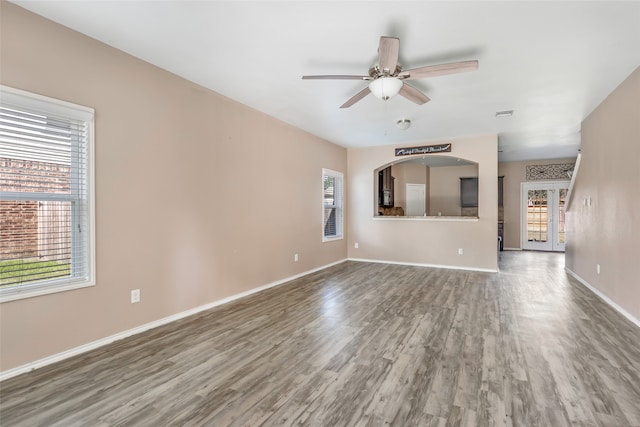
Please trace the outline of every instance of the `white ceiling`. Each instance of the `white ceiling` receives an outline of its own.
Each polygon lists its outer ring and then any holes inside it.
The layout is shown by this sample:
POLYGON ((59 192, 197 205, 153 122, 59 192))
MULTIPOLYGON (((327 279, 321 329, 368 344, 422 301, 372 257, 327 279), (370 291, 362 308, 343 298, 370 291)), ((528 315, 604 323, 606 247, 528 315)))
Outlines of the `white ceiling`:
POLYGON ((499 159, 505 161, 575 156, 579 147, 581 121, 640 64, 640 1, 612 2, 443 1, 407 2, 385 1, 284 1, 36 1, 14 0, 14 3, 323 138, 346 147, 420 143, 436 139, 491 133, 499 133, 499 159), (301 80, 303 74, 365 74, 376 59, 380 35, 400 37, 400 61, 404 69, 447 62, 479 59, 479 71, 412 81, 413 85, 428 94, 432 102, 419 106, 399 96, 384 102, 370 95, 347 110, 338 107, 365 86, 367 82, 348 80, 301 80), (412 127, 404 132, 394 126, 399 117, 411 119, 412 127), (515 109, 513 117, 495 118, 495 111, 515 109))

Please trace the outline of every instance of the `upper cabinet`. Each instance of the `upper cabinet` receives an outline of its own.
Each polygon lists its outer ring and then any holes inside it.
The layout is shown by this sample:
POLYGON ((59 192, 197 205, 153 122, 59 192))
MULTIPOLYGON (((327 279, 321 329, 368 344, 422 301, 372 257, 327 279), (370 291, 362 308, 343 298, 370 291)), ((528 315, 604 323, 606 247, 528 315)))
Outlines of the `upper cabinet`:
MULTIPOLYGON (((460 203, 462 210, 462 216, 473 216, 477 215, 478 199, 478 177, 460 177, 460 203)), ((498 196, 499 220, 502 220, 503 204, 503 182, 504 176, 498 176, 498 196)))
POLYGON ((378 172, 378 191, 379 189, 378 205, 382 207, 394 207, 394 182, 395 178, 391 175, 391 166, 390 166, 378 172))
POLYGON ((462 208, 469 208, 478 207, 478 177, 460 177, 460 204, 462 208))

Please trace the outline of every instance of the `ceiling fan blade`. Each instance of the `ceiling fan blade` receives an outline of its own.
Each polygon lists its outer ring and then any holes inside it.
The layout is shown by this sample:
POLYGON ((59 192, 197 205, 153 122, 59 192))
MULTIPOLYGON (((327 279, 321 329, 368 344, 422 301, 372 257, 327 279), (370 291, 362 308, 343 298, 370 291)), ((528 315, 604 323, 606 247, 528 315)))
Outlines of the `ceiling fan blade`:
POLYGON ((371 80, 373 77, 369 76, 345 75, 306 75, 301 77, 304 79, 330 79, 351 80, 371 80))
POLYGON ((379 70, 384 73, 392 74, 395 72, 398 60, 400 40, 398 38, 381 36, 378 51, 379 56, 378 63, 379 70))
POLYGON ((347 108, 351 106, 362 99, 370 93, 370 90, 368 86, 348 100, 342 105, 341 104, 340 108, 347 108))
POLYGON ((466 61, 451 63, 429 66, 421 67, 402 71, 398 76, 399 78, 403 78, 408 80, 429 77, 433 77, 476 70, 478 69, 479 64, 477 60, 469 60, 471 61, 466 61))
POLYGON ((413 102, 417 104, 421 105, 431 100, 429 97, 417 89, 407 84, 408 83, 404 83, 400 90, 399 94, 413 102))

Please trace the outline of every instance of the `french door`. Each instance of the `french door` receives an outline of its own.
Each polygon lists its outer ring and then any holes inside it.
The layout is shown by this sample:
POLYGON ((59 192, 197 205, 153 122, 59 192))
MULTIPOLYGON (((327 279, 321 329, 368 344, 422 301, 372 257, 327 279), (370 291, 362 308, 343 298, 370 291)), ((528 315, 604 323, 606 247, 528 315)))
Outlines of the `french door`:
POLYGON ((528 182, 522 184, 522 248, 527 250, 560 251, 565 251, 565 202, 570 182, 528 182))

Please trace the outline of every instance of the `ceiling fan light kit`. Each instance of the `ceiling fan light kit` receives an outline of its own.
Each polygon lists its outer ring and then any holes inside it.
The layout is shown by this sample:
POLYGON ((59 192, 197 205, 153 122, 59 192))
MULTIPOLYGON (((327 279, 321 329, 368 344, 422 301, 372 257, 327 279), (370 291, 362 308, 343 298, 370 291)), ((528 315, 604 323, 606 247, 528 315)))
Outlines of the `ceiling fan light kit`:
POLYGON ((478 69, 478 61, 474 60, 427 66, 402 71, 402 66, 398 62, 400 40, 395 37, 389 37, 381 36, 378 51, 378 63, 369 69, 369 75, 305 75, 301 79, 323 79, 356 80, 370 81, 369 85, 345 102, 340 108, 348 108, 371 93, 377 98, 385 101, 398 94, 419 105, 430 101, 430 97, 404 81, 408 80, 445 75, 476 70, 478 69))
POLYGON ((381 77, 372 81, 369 85, 369 89, 373 95, 377 98, 385 101, 397 95, 402 87, 404 82, 395 77, 381 77))

